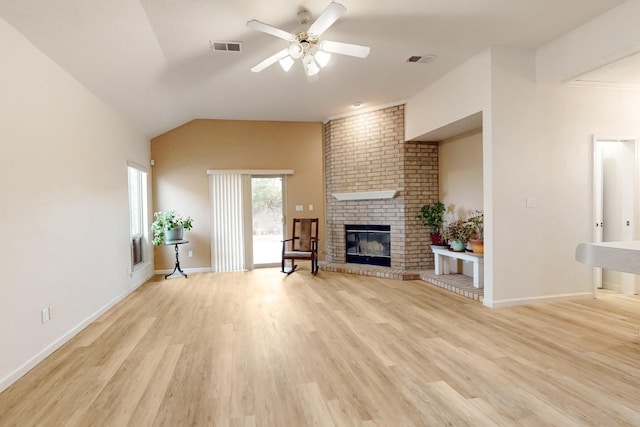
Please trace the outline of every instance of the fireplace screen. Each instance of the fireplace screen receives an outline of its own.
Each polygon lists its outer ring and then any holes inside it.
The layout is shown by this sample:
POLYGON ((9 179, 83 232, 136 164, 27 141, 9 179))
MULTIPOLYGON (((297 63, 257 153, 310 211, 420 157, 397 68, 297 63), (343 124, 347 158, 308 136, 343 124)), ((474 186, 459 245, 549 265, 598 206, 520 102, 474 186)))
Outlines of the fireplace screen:
POLYGON ((345 230, 346 236, 345 240, 346 244, 346 262, 350 263, 367 264, 383 266, 391 266, 391 241, 390 226, 382 225, 345 225, 345 230))

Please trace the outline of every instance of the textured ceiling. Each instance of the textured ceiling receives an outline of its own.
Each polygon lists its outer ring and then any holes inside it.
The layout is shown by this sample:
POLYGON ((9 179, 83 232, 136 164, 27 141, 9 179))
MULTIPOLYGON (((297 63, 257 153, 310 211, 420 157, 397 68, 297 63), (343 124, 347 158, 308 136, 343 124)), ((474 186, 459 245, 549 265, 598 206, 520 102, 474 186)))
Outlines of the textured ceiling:
POLYGON ((308 81, 299 62, 287 74, 276 64, 257 74, 249 69, 268 56, 286 47, 286 41, 246 28, 246 21, 255 19, 291 32, 299 27, 295 14, 303 7, 309 10, 314 20, 329 4, 328 0, 285 1, 155 0, 0 0, 0 16, 98 96, 127 117, 133 125, 151 138, 195 118, 313 121, 323 121, 330 117, 350 112, 352 103, 359 100, 366 106, 382 105, 405 100, 473 55, 493 45, 527 48, 537 48, 623 2, 619 0, 418 0, 343 0, 347 13, 323 34, 324 39, 371 46, 371 54, 365 59, 335 55, 316 81, 308 81), (208 44, 216 40, 243 42, 243 52, 212 52, 208 44), (436 54, 437 59, 428 64, 406 63, 410 55, 436 54))

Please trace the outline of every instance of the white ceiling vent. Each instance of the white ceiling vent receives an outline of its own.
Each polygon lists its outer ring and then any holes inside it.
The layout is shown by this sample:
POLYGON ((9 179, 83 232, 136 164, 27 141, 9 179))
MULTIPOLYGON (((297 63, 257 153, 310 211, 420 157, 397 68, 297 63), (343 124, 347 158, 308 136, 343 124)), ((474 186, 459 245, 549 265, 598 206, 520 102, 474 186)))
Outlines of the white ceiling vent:
POLYGON ((412 56, 407 59, 406 62, 413 63, 417 63, 426 64, 431 62, 438 57, 436 56, 438 55, 428 54, 430 55, 426 55, 412 56))
POLYGON ((232 41, 210 41, 210 49, 213 51, 239 52, 242 52, 242 42, 232 41))

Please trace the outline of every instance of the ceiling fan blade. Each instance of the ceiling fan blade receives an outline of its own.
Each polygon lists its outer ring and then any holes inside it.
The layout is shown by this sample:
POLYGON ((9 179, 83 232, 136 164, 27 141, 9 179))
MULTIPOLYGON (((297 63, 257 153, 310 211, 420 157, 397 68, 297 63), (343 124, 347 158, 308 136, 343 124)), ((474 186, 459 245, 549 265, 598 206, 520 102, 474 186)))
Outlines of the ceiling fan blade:
POLYGON ((282 59, 289 55, 289 49, 284 49, 267 58, 252 68, 251 67, 251 71, 256 73, 261 71, 266 68, 282 59))
POLYGON ((327 52, 346 55, 362 58, 364 58, 368 56, 370 52, 370 48, 367 46, 345 43, 324 40, 321 44, 321 49, 327 52))
POLYGON ((321 14, 311 26, 308 30, 308 32, 316 36, 319 36, 341 17, 346 11, 345 6, 336 2, 332 2, 321 14))
POLYGON ((293 39, 292 34, 288 32, 256 20, 247 21, 246 25, 250 28, 266 33, 285 40, 290 41, 293 39))

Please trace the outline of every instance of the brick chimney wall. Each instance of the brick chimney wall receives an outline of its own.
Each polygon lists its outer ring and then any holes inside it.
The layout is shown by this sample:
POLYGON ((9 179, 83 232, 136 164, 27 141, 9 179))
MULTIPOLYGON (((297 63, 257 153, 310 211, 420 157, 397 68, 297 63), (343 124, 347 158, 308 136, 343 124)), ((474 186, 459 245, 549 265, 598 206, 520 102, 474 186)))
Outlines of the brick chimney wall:
POLYGON ((370 224, 391 225, 391 266, 395 268, 412 269, 433 269, 433 256, 429 248, 429 233, 415 217, 420 206, 438 201, 438 145, 432 142, 404 142, 404 106, 401 105, 332 120, 325 124, 325 174, 327 194, 326 211, 327 262, 345 263, 345 224, 370 224), (352 193, 384 190, 396 190, 396 196, 391 199, 338 201, 333 193, 352 193))

